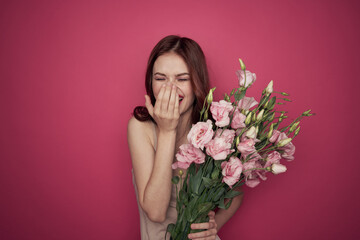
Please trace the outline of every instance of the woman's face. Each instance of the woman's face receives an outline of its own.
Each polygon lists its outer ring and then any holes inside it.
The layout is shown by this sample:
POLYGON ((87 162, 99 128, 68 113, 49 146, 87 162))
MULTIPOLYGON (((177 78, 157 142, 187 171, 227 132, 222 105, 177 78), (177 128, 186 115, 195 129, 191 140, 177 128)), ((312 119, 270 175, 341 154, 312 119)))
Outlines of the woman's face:
POLYGON ((154 95, 156 100, 162 85, 167 83, 174 84, 177 88, 177 93, 179 96, 179 109, 180 115, 186 112, 191 111, 193 103, 195 99, 195 95, 192 88, 191 83, 190 74, 187 66, 183 58, 175 53, 169 52, 171 53, 166 53, 158 57, 155 62, 153 67, 152 86, 154 95))

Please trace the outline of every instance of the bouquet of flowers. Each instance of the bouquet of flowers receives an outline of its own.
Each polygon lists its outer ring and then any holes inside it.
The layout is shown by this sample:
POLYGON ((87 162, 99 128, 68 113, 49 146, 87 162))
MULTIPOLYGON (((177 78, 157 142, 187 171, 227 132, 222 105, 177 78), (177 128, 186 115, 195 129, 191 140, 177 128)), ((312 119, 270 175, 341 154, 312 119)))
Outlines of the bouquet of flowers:
POLYGON ((193 125, 187 137, 189 143, 181 145, 176 155, 177 161, 173 164, 173 168, 187 169, 184 180, 181 176, 182 170, 179 176, 173 177, 172 182, 177 185, 180 180, 180 188, 177 195, 177 223, 169 224, 167 230, 173 240, 186 239, 189 233, 199 231, 190 229, 191 223, 208 222, 208 212, 216 208, 227 209, 231 204, 233 198, 241 193, 234 189, 244 184, 250 187, 255 187, 260 183, 260 179, 266 180, 266 172, 277 174, 285 172, 287 168, 279 162, 282 158, 290 161, 294 159, 295 145, 291 142, 300 132, 300 120, 304 117, 313 115, 310 110, 304 112, 287 126, 279 128, 282 121, 287 118, 286 111, 276 111, 275 106, 289 100, 285 92, 273 92, 273 80, 268 85, 263 91, 259 103, 252 97, 245 97, 247 89, 256 81, 256 75, 247 70, 243 61, 239 58, 241 69, 236 72, 239 79, 239 87, 233 89, 229 95, 225 94, 224 99, 217 102, 213 101, 213 93, 215 88, 211 89, 204 102, 200 115, 200 121, 193 125), (209 109, 211 115, 213 120, 209 120, 209 109), (272 96, 276 93, 281 97, 272 96))

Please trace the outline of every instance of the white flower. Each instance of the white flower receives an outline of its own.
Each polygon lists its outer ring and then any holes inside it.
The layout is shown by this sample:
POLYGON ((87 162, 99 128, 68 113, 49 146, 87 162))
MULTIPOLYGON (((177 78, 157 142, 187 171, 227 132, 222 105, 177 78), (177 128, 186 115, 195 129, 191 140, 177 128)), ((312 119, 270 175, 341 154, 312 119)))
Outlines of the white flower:
POLYGON ((256 138, 256 128, 253 126, 247 131, 245 136, 249 138, 254 139, 256 138))
POLYGON ((262 109, 258 114, 256 118, 257 121, 260 121, 262 118, 264 113, 264 109, 262 109))
POLYGON ((287 170, 286 166, 283 165, 278 163, 274 163, 273 165, 272 163, 271 170, 273 174, 277 174, 285 172, 287 170))
POLYGON ((271 94, 273 91, 273 80, 271 80, 265 90, 266 94, 271 94))

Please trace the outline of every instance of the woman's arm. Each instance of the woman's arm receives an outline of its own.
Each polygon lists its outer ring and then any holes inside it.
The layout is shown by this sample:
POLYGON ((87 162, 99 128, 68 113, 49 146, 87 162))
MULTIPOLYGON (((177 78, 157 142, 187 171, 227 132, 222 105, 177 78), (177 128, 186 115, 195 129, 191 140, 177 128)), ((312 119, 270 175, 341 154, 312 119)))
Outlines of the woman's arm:
POLYGON ((171 165, 173 161, 175 151, 176 129, 178 117, 175 113, 178 109, 178 96, 175 90, 168 86, 163 88, 160 92, 153 110, 148 98, 147 99, 146 105, 150 113, 158 124, 159 130, 157 149, 155 152, 151 143, 149 131, 146 131, 146 124, 139 121, 134 118, 130 119, 128 126, 128 142, 134 170, 135 180, 137 186, 140 206, 146 213, 150 219, 155 222, 163 222, 166 216, 166 212, 169 204, 171 193, 171 186, 172 170, 171 165))

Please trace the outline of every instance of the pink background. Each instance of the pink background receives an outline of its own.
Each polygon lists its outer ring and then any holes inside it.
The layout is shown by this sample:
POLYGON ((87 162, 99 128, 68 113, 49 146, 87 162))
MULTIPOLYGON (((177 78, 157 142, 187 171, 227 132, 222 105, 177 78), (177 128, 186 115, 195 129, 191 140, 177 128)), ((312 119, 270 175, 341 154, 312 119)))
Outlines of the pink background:
POLYGON ((238 85, 235 72, 239 67, 237 58, 241 57, 249 69, 257 74, 257 82, 248 93, 258 99, 261 91, 273 78, 276 90, 289 92, 294 101, 286 106, 291 120, 310 107, 317 115, 302 122, 302 133, 293 141, 297 148, 294 161, 287 163, 288 172, 278 176, 271 176, 254 189, 246 188, 244 201, 237 213, 219 233, 222 240, 239 239, 359 239, 360 195, 358 186, 360 162, 357 156, 358 134, 359 59, 360 25, 358 1, 212 1, 206 0, 188 1, 0 1, 0 10, 0 239, 140 239, 138 210, 131 178, 131 162, 126 140, 127 122, 134 107, 144 103, 144 74, 148 56, 153 46, 163 37, 169 34, 178 34, 192 38, 201 45, 207 57, 212 86, 217 86, 216 99, 238 85))

